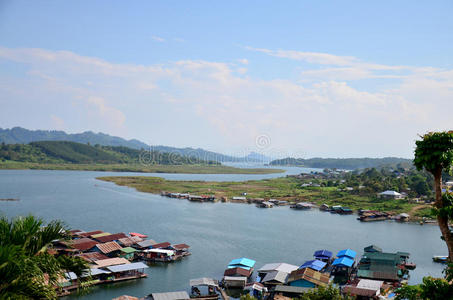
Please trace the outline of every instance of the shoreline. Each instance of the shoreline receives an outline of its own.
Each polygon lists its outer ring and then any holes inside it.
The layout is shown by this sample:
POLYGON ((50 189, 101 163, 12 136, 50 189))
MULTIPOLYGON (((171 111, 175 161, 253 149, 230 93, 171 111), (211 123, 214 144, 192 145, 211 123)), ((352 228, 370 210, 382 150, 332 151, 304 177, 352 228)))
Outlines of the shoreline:
POLYGON ((401 213, 410 213, 410 222, 418 222, 430 219, 426 212, 431 210, 430 204, 413 204, 403 200, 378 200, 370 197, 342 192, 332 188, 300 188, 297 179, 290 177, 282 177, 278 178, 237 182, 182 181, 168 180, 158 177, 116 176, 95 178, 98 180, 115 183, 116 185, 134 188, 138 191, 160 195, 175 194, 173 198, 184 198, 192 195, 190 201, 211 202, 215 199, 227 202, 249 204, 272 200, 283 201, 287 206, 302 202, 309 202, 318 207, 324 204, 331 206, 338 205, 358 211, 359 209, 386 212, 395 217, 401 213), (185 195, 181 197, 176 194, 185 195))
POLYGON ((285 170, 281 169, 267 168, 239 168, 223 165, 151 165, 129 164, 68 164, 64 163, 60 164, 46 164, 38 163, 16 162, 0 162, 0 170, 55 170, 88 171, 113 172, 117 172, 158 173, 165 173, 196 174, 252 174, 260 175, 280 173, 285 173, 285 170))

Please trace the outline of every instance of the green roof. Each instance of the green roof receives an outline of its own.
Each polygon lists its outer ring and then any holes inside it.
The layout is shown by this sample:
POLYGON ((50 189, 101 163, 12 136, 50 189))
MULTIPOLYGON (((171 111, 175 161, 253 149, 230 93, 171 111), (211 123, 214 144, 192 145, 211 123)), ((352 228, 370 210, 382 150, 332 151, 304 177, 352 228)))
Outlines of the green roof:
POLYGON ((133 253, 137 251, 137 250, 131 247, 124 247, 126 248, 122 248, 121 251, 125 253, 133 253))

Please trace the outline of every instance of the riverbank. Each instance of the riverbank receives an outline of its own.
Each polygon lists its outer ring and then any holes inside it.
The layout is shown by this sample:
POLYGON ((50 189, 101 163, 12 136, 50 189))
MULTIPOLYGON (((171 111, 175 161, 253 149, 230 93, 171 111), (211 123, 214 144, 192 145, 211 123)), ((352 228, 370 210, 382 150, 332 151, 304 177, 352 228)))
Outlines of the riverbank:
POLYGON ((221 165, 206 165, 200 164, 188 165, 155 165, 133 164, 69 164, 65 163, 59 164, 53 164, 33 163, 10 161, 0 162, 0 169, 19 170, 65 170, 119 172, 161 173, 172 173, 195 174, 264 174, 283 173, 285 170, 269 168, 239 168, 221 165))
POLYGON ((417 221, 430 216, 430 205, 411 204, 406 200, 388 200, 370 196, 366 196, 354 194, 348 191, 341 191, 334 187, 301 187, 300 180, 293 177, 286 177, 271 179, 236 182, 185 181, 173 181, 155 177, 129 177, 125 176, 119 177, 112 176, 110 177, 98 177, 97 179, 114 183, 118 185, 132 187, 139 191, 148 193, 159 194, 163 191, 174 193, 186 193, 198 195, 213 195, 218 199, 225 197, 229 199, 233 197, 242 196, 245 192, 248 198, 254 198, 275 199, 290 202, 288 203, 306 202, 310 202, 319 206, 323 204, 331 205, 340 205, 348 207, 354 210, 364 209, 368 210, 385 211, 393 214, 406 213, 411 213, 411 220, 417 221))

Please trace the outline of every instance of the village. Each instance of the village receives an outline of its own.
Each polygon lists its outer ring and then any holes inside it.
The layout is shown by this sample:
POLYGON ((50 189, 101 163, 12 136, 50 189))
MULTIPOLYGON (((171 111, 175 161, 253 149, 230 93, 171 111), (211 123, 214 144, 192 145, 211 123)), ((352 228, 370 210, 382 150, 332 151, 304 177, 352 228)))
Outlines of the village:
POLYGON ((274 263, 268 263, 256 269, 256 261, 246 257, 233 259, 227 263, 222 278, 218 279, 205 277, 193 279, 189 282, 190 292, 184 291, 157 293, 152 293, 142 299, 125 295, 114 299, 118 300, 123 299, 136 300, 140 299, 167 300, 196 299, 221 299, 238 298, 245 295, 249 295, 257 299, 271 299, 287 300, 297 298, 311 290, 332 285, 340 288, 342 294, 351 296, 357 299, 391 299, 395 297, 394 291, 408 280, 410 271, 416 268, 415 264, 409 262, 409 253, 405 252, 387 253, 374 244, 364 248, 362 256, 358 259, 357 252, 351 249, 340 250, 336 255, 326 249, 314 251, 313 257, 305 261, 299 266, 282 262, 274 263))

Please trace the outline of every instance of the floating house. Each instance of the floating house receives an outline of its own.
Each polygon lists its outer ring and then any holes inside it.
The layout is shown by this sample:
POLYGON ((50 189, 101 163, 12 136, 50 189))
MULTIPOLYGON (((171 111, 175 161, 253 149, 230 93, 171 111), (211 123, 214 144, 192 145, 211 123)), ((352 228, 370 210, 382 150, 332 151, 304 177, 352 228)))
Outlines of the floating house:
POLYGON ((289 273, 281 271, 273 271, 266 273, 264 277, 262 278, 260 282, 265 285, 267 286, 271 286, 285 284, 287 283, 287 279, 289 275, 289 273))
POLYGON ((290 273, 287 279, 288 285, 293 286, 299 287, 314 288, 320 286, 324 286, 328 285, 330 280, 328 274, 324 274, 320 272, 314 270, 310 268, 299 269, 294 271, 290 273))
POLYGON ((147 249, 142 251, 142 252, 137 254, 137 256, 146 261, 155 262, 170 262, 176 260, 175 254, 175 250, 161 249, 147 249))
POLYGON ((137 243, 141 242, 144 240, 141 238, 136 236, 132 236, 130 237, 122 238, 118 239, 118 243, 123 246, 125 247, 129 247, 135 245, 137 246, 137 243))
POLYGON ((66 242, 64 242, 62 243, 72 248, 76 249, 76 252, 82 252, 87 251, 95 247, 95 246, 99 243, 87 237, 83 237, 83 238, 76 239, 66 242))
POLYGON ((329 205, 325 204, 322 204, 319 209, 322 211, 330 211, 330 209, 329 205))
POLYGON ((252 270, 256 262, 257 261, 247 258, 237 258, 239 259, 234 259, 228 264, 228 268, 234 268, 239 267, 248 270, 252 270))
POLYGON ((120 251, 121 252, 119 256, 119 257, 124 258, 130 261, 134 259, 135 255, 135 254, 137 251, 137 250, 131 247, 124 247, 126 248, 121 248, 120 251))
POLYGON ((98 260, 94 262, 96 264, 92 265, 92 268, 103 268, 116 265, 129 264, 131 263, 126 259, 117 257, 118 258, 107 258, 109 259, 98 260))
POLYGON ((355 263, 356 252, 350 249, 346 249, 339 251, 337 254, 337 258, 333 261, 332 266, 333 267, 332 274, 336 275, 336 280, 340 282, 345 282, 348 280, 351 273, 354 267, 355 263))
POLYGON ((381 289, 383 286, 384 282, 382 281, 364 279, 360 279, 358 282, 344 286, 341 293, 357 297, 357 299, 377 299, 381 294, 381 289))
POLYGON ((300 295, 301 295, 311 290, 312 288, 294 286, 282 285, 276 285, 272 292, 274 299, 281 298, 278 296, 287 297, 281 299, 287 299, 285 298, 292 299, 296 299, 300 297, 300 295))
POLYGON ((200 278, 196 279, 191 279, 190 281, 191 291, 190 298, 201 298, 205 300, 214 300, 219 298, 219 294, 217 292, 219 289, 218 281, 210 278, 200 278))
POLYGON ((122 248, 119 244, 113 241, 112 242, 108 242, 100 244, 98 244, 95 246, 99 252, 100 252, 110 257, 112 257, 117 256, 117 255, 120 251, 122 248))
POLYGON ((267 201, 263 201, 265 202, 257 203, 256 205, 257 207, 262 208, 270 208, 274 207, 274 203, 267 201))
POLYGON ((178 291, 176 292, 154 293, 150 294, 148 297, 152 300, 181 300, 190 299, 190 297, 186 291, 178 291))
POLYGON ((331 251, 325 250, 316 250, 313 255, 316 260, 319 260, 327 263, 328 262, 331 260, 333 254, 331 251))
POLYGON ((361 278, 393 282, 400 281, 404 279, 408 279, 408 269, 406 266, 410 254, 405 252, 388 253, 376 251, 378 252, 365 252, 360 261, 358 266, 357 277, 361 278))
POLYGON ((308 268, 312 269, 316 271, 321 271, 326 267, 327 263, 316 259, 315 260, 311 260, 307 261, 299 267, 299 269, 308 268))
POLYGON ((152 247, 157 244, 154 240, 150 239, 140 242, 138 242, 137 245, 139 249, 147 249, 152 247))
POLYGON ((248 291, 249 295, 258 299, 260 299, 262 298, 264 293, 268 292, 268 290, 263 284, 256 282, 252 282, 254 283, 249 283, 244 287, 244 291, 248 291))
POLYGON ((369 246, 368 246, 364 248, 364 252, 369 252, 367 253, 376 252, 382 252, 382 248, 379 247, 375 245, 371 245, 369 246))
POLYGON ((310 203, 304 202, 299 202, 301 203, 297 203, 291 206, 291 208, 301 210, 307 210, 311 209, 314 205, 310 203))

